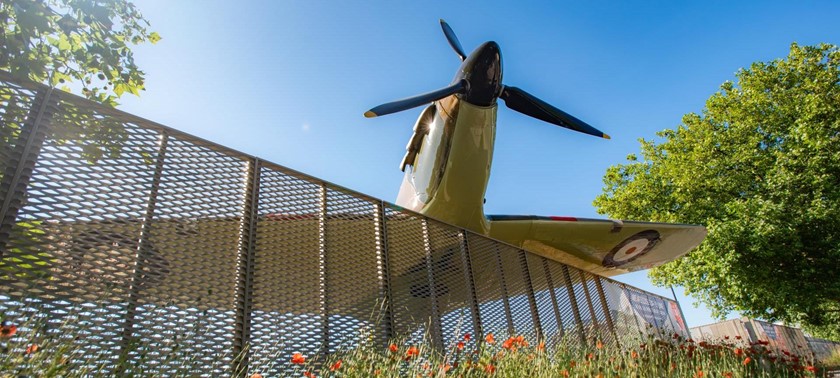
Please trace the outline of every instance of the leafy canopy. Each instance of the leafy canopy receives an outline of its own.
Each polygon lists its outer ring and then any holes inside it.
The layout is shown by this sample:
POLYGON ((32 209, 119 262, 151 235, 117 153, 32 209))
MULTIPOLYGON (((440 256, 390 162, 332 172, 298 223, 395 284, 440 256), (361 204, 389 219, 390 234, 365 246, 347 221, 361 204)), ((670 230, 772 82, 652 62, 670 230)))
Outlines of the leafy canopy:
MULTIPOLYGON (((116 98, 127 92, 137 95, 144 85, 144 73, 136 66, 130 46, 147 41, 154 43, 160 39, 158 33, 147 31, 148 23, 132 3, 126 0, 13 0, 0 2, 0 70, 11 72, 16 77, 57 86, 70 82, 81 83, 81 91, 84 96, 95 101, 114 106, 116 98)), ((70 87, 63 85, 64 89, 69 91, 70 87)))
POLYGON ((835 45, 801 46, 793 44, 787 57, 769 62, 757 62, 737 73, 737 83, 727 81, 707 101, 701 114, 686 113, 677 129, 658 132, 659 140, 640 140, 642 159, 630 154, 627 163, 610 167, 605 174, 603 192, 594 202, 599 212, 615 218, 705 224, 709 235, 698 248, 683 258, 651 270, 649 274, 656 285, 683 285, 688 293, 711 308, 716 316, 721 317, 731 310, 753 317, 801 323, 807 329, 825 337, 840 338, 840 218, 840 51, 835 45))

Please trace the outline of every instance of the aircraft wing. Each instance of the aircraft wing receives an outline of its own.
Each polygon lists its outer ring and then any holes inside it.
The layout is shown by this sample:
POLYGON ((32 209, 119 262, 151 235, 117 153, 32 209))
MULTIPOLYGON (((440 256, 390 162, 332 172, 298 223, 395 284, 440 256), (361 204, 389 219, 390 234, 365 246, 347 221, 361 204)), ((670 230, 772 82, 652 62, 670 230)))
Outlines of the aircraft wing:
POLYGON ((701 243, 707 233, 705 227, 697 225, 560 217, 495 215, 487 217, 490 223, 490 237, 506 242, 553 260, 604 276, 611 276, 654 267, 683 256, 701 243))

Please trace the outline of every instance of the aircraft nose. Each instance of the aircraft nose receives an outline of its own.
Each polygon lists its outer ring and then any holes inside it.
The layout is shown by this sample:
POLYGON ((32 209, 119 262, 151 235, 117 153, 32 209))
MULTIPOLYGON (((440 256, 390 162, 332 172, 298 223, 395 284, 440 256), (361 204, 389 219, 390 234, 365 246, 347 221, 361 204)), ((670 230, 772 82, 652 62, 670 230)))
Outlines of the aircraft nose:
POLYGON ((494 104, 502 88, 502 67, 500 47, 495 41, 489 41, 482 44, 478 47, 465 59, 454 80, 467 80, 469 83, 468 88, 463 97, 464 100, 472 104, 480 106, 489 106, 494 104))

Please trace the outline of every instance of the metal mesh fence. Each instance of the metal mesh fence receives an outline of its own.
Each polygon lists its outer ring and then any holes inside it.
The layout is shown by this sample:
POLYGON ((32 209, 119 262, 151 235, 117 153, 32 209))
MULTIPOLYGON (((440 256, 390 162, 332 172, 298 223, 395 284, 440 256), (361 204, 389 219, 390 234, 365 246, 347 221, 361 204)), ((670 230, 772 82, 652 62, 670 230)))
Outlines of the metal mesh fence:
POLYGON ((553 345, 564 339, 578 341, 631 342, 661 327, 688 335, 672 301, 565 265, 241 153, 50 88, 14 81, 0 72, 2 207, 0 234, 0 310, 8 317, 36 319, 42 331, 68 338, 91 359, 73 363, 98 366, 108 372, 123 366, 135 373, 182 374, 213 376, 247 372, 290 373, 289 355, 297 351, 313 359, 363 343, 382 346, 398 335, 413 343, 428 339, 436 347, 450 346, 469 332, 479 341, 484 334, 521 335, 553 345))

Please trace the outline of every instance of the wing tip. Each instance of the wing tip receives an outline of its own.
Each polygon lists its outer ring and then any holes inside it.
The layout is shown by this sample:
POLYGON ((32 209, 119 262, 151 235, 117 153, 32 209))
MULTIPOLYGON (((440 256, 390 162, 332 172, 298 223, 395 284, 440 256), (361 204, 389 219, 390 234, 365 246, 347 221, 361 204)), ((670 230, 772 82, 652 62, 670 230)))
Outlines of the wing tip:
POLYGON ((605 139, 610 140, 611 138, 608 134, 602 133, 602 138, 605 139))
POLYGON ((364 116, 367 118, 373 118, 379 116, 376 113, 371 110, 364 112, 364 116))

